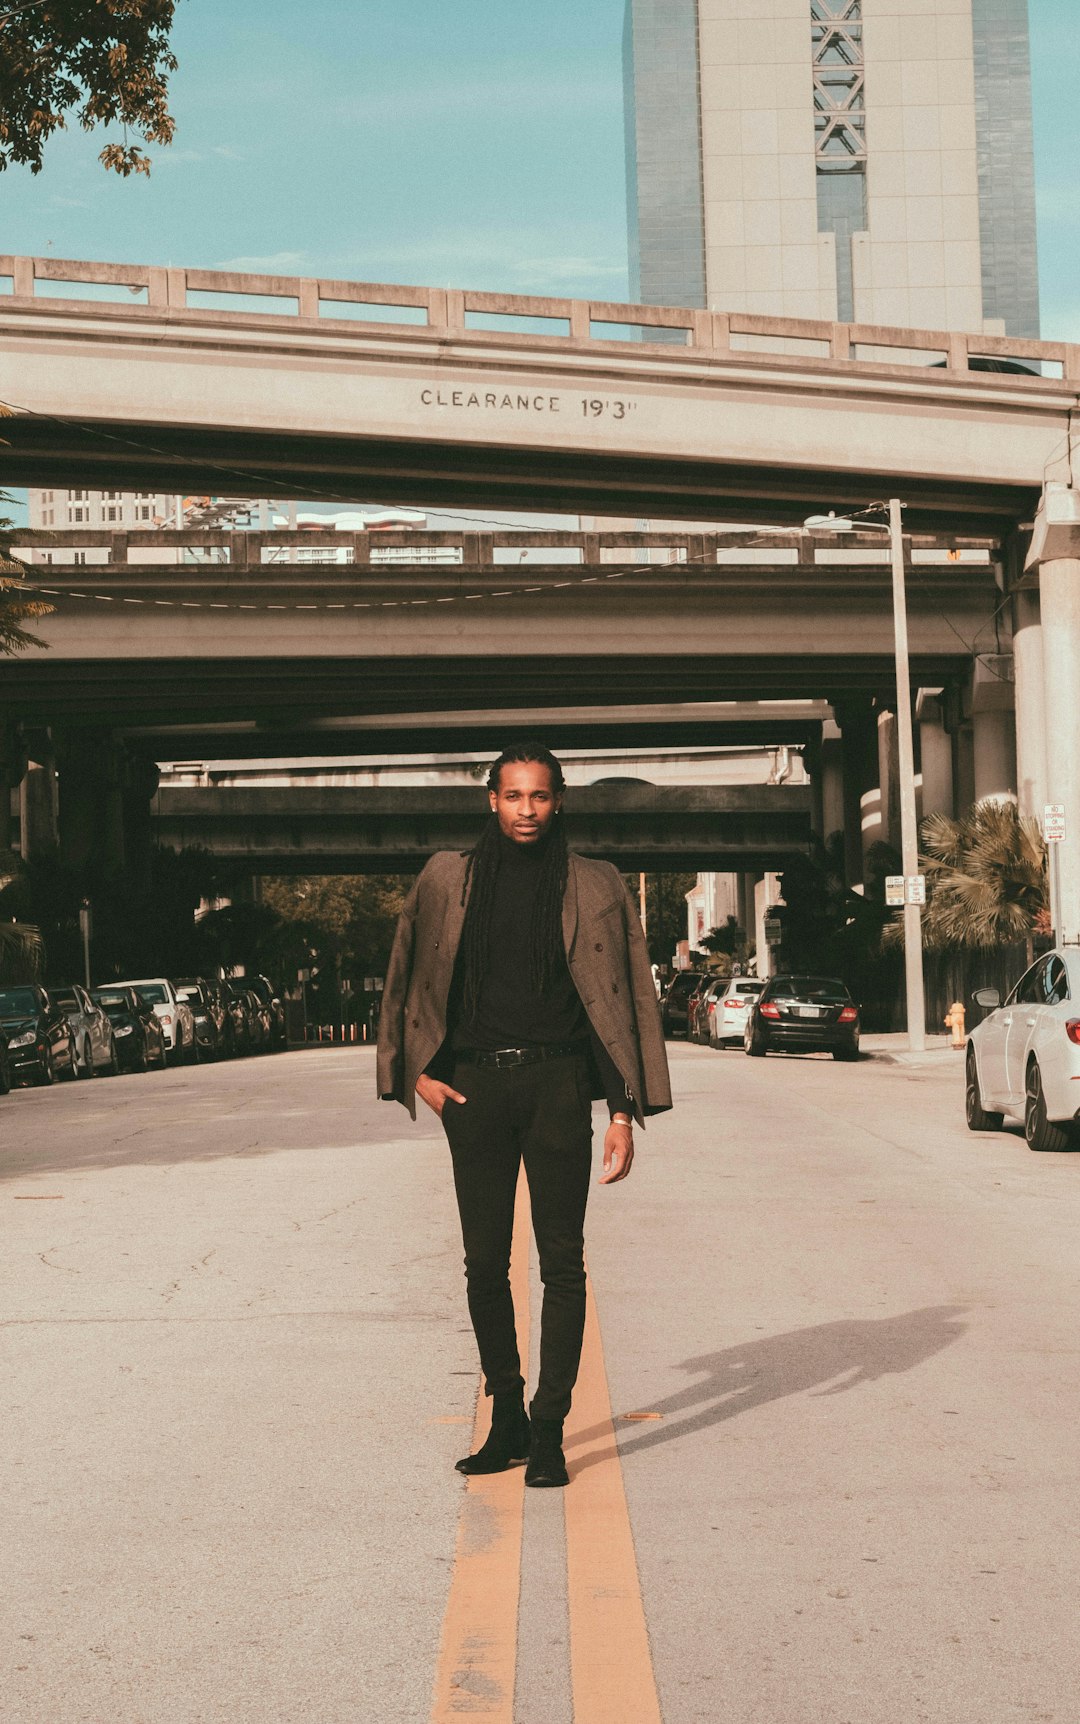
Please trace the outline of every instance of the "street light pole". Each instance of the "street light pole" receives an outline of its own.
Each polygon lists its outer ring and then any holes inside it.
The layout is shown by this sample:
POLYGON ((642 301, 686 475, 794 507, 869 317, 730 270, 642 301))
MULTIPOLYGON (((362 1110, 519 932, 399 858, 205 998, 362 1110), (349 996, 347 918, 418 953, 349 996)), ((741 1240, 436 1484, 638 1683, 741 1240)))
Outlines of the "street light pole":
POLYGON ((900 501, 892 498, 888 504, 893 598, 900 797, 902 867, 905 878, 904 938, 908 1044, 913 1053, 925 1050, 925 1020, 921 918, 920 904, 909 901, 910 882, 918 876, 918 836, 915 783, 902 509, 900 501))

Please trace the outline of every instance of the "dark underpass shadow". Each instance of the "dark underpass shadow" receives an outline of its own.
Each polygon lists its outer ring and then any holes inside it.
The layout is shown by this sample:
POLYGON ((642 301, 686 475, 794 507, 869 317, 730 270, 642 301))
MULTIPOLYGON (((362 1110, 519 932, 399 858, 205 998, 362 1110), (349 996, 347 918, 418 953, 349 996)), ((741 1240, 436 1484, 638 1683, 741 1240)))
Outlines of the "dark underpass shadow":
MULTIPOLYGON (((843 1320, 757 1339, 714 1353, 691 1358, 679 1368, 702 1379, 647 1409, 662 1414, 665 1421, 617 1443, 620 1457, 687 1437, 772 1402, 798 1394, 838 1395, 882 1377, 910 1371, 961 1337, 966 1330, 965 1307, 933 1306, 882 1319, 843 1320)), ((604 1434, 602 1426, 567 1435, 567 1452, 604 1434)), ((611 1457, 610 1446, 580 1460, 577 1471, 611 1457)))

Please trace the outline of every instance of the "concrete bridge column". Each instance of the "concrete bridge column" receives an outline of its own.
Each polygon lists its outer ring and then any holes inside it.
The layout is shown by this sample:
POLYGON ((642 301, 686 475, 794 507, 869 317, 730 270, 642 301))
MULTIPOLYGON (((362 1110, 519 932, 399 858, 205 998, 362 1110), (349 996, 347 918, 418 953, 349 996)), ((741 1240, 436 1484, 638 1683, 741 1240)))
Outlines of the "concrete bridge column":
POLYGON ((58 847, 58 790, 53 742, 47 732, 42 732, 30 739, 28 746, 28 767, 20 785, 20 847, 24 861, 55 853, 58 847))
POLYGON ((957 811, 960 816, 969 811, 976 798, 974 752, 974 729, 972 720, 969 716, 958 724, 955 741, 954 758, 954 776, 957 811))
POLYGON ((6 771, 0 769, 0 852, 10 851, 13 847, 15 828, 15 820, 13 806, 13 796, 14 786, 6 771))
POLYGON ((0 852, 10 851, 14 848, 15 826, 13 801, 19 785, 25 775, 27 758, 15 724, 9 720, 0 724, 0 852))
POLYGON ((976 660, 972 696, 972 715, 974 762, 974 800, 1017 801, 1016 734, 1011 656, 997 654, 976 660))
POLYGON ((943 814, 952 818, 955 814, 953 740, 947 728, 942 691, 921 690, 917 702, 921 765, 921 790, 920 819, 933 814, 943 814))
POLYGON ((877 785, 877 736, 872 707, 868 700, 833 703, 836 720, 840 727, 843 813, 841 824, 844 836, 846 883, 860 890, 865 879, 865 857, 870 844, 877 841, 880 825, 880 801, 877 785))
POLYGON ((748 944, 755 939, 756 919, 755 898, 758 875, 754 872, 743 872, 737 876, 738 898, 738 921, 748 944))
POLYGON ((70 867, 96 866, 108 873, 118 873, 124 868, 124 760, 122 748, 107 733, 72 731, 62 738, 59 756, 59 825, 61 858, 70 867))
POLYGON ((1043 635, 1039 592, 1025 588, 1015 593, 1013 599, 1013 650, 1015 677, 1015 706, 1018 806, 1022 815, 1042 821, 1044 807, 1047 801, 1047 733, 1043 635))
POLYGON ((900 846, 900 804, 899 735, 896 713, 886 707, 878 712, 878 775, 881 841, 899 850, 900 846))
MULTIPOLYGON (((1040 570, 1041 612, 1044 625, 1043 644, 1046 713, 1047 801, 1066 806, 1066 838, 1056 846, 1060 911, 1059 942, 1080 946, 1080 747, 1077 742, 1080 713, 1080 554, 1043 561, 1040 570)), ((1080 526, 1071 535, 1072 543, 1080 553, 1080 526)))
POLYGON ((160 775, 156 763, 137 756, 129 756, 125 763, 123 787, 123 841, 125 862, 128 873, 142 884, 148 883, 153 838, 151 804, 157 789, 160 775))
POLYGON ((843 833, 845 824, 844 779, 844 757, 842 733, 838 724, 832 719, 823 722, 819 759, 819 773, 821 788, 821 829, 823 838, 827 840, 838 832, 843 833))
POLYGON ((767 943, 765 929, 768 909, 780 901, 779 884, 776 874, 768 873, 756 882, 755 893, 756 968, 758 977, 768 979, 773 973, 772 953, 774 949, 767 943))

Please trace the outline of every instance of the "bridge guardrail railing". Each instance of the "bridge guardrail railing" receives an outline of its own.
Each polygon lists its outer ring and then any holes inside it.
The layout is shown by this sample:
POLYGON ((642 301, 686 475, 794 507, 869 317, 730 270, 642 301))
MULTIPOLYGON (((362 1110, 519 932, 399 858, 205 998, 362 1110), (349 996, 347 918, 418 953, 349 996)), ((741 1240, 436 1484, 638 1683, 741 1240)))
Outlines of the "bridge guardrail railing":
POLYGON ((856 365, 898 365, 904 369, 940 367, 947 372, 970 372, 973 360, 994 359, 1034 363, 1065 380, 1080 380, 1080 344, 984 333, 898 328, 746 313, 404 285, 0 254, 0 281, 11 285, 0 297, 0 308, 86 306, 102 314, 212 324, 222 317, 277 324, 289 319, 306 327, 458 338, 521 335, 534 342, 602 348, 627 343, 724 356, 747 352, 770 353, 856 365))
MULTIPOLYGON (((202 553, 184 568, 221 563, 238 570, 282 566, 330 570, 336 559, 312 553, 349 553, 343 566, 389 568, 400 560, 380 557, 380 552, 404 552, 399 564, 436 565, 443 560, 437 553, 456 551, 455 567, 514 569, 514 553, 553 553, 549 560, 575 567, 609 565, 710 565, 742 559, 802 565, 888 562, 879 534, 776 533, 753 530, 716 533, 534 530, 478 532, 470 530, 280 531, 193 529, 19 529, 12 538, 12 551, 59 553, 65 558, 77 552, 105 550, 108 558, 85 566, 96 571, 140 564, 140 553, 148 553, 147 566, 163 551, 202 553), (267 555, 277 551, 308 553, 295 559, 267 555)), ((986 562, 997 543, 991 537, 957 534, 908 536, 912 561, 943 564, 986 562)), ((63 561, 53 567, 76 568, 84 565, 63 561)), ((179 566, 172 561, 161 564, 163 571, 179 566)))

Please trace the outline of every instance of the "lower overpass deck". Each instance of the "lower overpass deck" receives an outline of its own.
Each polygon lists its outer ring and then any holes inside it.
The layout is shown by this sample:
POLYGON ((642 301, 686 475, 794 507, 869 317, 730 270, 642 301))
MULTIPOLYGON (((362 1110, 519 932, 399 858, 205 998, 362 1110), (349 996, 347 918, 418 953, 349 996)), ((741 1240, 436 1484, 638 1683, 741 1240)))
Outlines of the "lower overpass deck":
MULTIPOLYGON (((437 849, 471 848, 486 812, 486 797, 481 787, 372 788, 233 788, 169 787, 158 790, 152 809, 154 841, 175 849, 197 845, 256 874, 309 874, 413 871, 437 849)), ((811 795, 806 785, 669 787, 635 783, 607 783, 568 790, 566 798, 567 838, 575 850, 611 861, 623 869, 769 870, 810 845, 811 795)))

